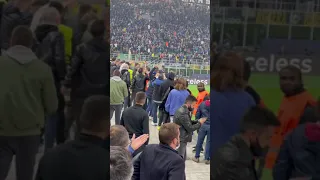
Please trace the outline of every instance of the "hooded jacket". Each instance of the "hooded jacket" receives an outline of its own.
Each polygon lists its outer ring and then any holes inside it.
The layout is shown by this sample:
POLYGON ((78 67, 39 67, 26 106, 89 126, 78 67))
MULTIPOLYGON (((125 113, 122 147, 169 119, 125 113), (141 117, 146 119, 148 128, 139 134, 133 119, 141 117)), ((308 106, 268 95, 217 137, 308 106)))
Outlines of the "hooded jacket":
POLYGON ((128 91, 126 83, 118 76, 112 76, 110 80, 110 105, 120 105, 124 103, 124 98, 128 96, 128 91))
POLYGON ((291 134, 288 135, 284 142, 282 146, 275 165, 273 169, 273 176, 274 180, 286 180, 291 178, 306 177, 312 177, 312 179, 320 179, 320 124, 314 123, 306 123, 308 124, 301 125, 294 129, 291 134))
POLYGON ((160 94, 162 98, 162 99, 166 99, 168 97, 163 97, 166 95, 168 96, 168 94, 167 94, 166 93, 169 88, 174 86, 174 82, 175 74, 171 72, 169 72, 167 77, 168 77, 160 86, 160 94))
POLYGON ((57 85, 60 81, 64 80, 66 73, 65 49, 64 43, 64 39, 63 35, 59 32, 59 30, 57 26, 49 25, 41 25, 36 28, 35 33, 37 44, 34 48, 37 55, 39 59, 43 60, 45 62, 51 67, 54 78, 56 82, 57 85))
POLYGON ((153 82, 152 83, 154 87, 152 98, 154 102, 158 103, 162 103, 162 95, 160 93, 160 88, 161 84, 165 81, 163 80, 158 78, 153 82))
POLYGON ((40 131, 43 127, 44 123, 44 117, 53 113, 57 110, 58 104, 56 89, 50 67, 46 64, 38 59, 31 49, 23 46, 14 46, 5 51, 4 55, 0 57, 0 70, 1 74, 0 79, 1 86, 0 91, 0 136, 23 136, 40 135, 40 131))

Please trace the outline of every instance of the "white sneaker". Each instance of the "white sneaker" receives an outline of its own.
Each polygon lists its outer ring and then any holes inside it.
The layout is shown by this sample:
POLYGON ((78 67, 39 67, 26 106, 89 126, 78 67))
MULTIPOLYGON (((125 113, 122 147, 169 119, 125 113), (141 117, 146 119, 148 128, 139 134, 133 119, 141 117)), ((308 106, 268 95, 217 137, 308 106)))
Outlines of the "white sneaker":
POLYGON ((152 121, 151 125, 153 126, 157 126, 157 123, 153 123, 152 121))

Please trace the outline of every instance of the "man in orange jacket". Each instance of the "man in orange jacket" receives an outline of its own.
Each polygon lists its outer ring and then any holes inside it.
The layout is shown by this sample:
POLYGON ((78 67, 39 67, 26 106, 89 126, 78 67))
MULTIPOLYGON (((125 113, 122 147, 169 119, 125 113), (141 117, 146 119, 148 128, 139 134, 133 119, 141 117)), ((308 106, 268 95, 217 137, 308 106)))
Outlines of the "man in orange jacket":
POLYGON ((195 116, 198 108, 199 106, 203 101, 206 95, 207 96, 209 94, 205 89, 205 84, 201 82, 197 84, 197 88, 199 93, 198 92, 197 98, 197 102, 194 107, 193 115, 195 116))
POLYGON ((279 109, 278 116, 281 126, 275 130, 275 132, 271 140, 268 152, 266 158, 265 167, 268 169, 272 169, 274 165, 278 155, 281 146, 285 136, 289 133, 300 124, 304 123, 314 116, 315 110, 316 101, 308 91, 304 88, 302 79, 302 75, 301 70, 294 66, 288 66, 280 70, 280 87, 284 95, 279 109))

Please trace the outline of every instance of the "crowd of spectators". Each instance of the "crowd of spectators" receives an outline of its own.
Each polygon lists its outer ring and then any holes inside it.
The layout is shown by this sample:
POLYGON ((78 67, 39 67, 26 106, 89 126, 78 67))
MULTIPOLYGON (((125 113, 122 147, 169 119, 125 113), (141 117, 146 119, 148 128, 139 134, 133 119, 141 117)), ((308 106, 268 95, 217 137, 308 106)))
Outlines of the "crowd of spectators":
POLYGON ((133 54, 140 54, 164 57, 174 56, 178 60, 187 59, 190 57, 200 57, 204 58, 209 56, 209 46, 210 38, 209 29, 210 15, 209 6, 183 3, 182 1, 169 2, 159 1, 155 2, 127 1, 120 0, 112 3, 111 12, 111 52, 125 53, 126 55, 129 51, 133 54))

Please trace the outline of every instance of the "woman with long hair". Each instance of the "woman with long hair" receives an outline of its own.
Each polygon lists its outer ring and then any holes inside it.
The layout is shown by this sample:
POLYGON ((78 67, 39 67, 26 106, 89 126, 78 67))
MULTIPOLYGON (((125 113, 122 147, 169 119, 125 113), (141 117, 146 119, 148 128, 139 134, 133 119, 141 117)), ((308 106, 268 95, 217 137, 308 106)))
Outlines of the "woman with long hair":
POLYGON ((173 117, 177 109, 179 109, 185 102, 186 98, 190 95, 191 95, 189 91, 187 89, 187 82, 184 78, 181 78, 177 79, 173 90, 171 90, 166 101, 165 105, 165 109, 168 113, 169 112, 171 122, 173 122, 173 117))
POLYGON ((222 145, 228 141, 230 137, 240 132, 240 122, 242 117, 247 110, 251 107, 256 105, 254 99, 245 90, 245 84, 243 76, 244 72, 244 64, 245 60, 239 55, 233 52, 227 52, 219 57, 219 58, 213 67, 211 67, 211 95, 210 99, 212 100, 210 109, 211 109, 210 117, 211 127, 211 139, 215 139, 213 140, 211 149, 213 153, 222 145))

